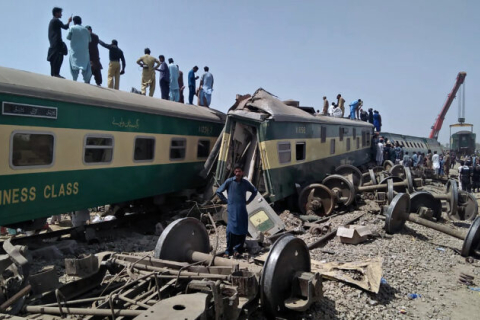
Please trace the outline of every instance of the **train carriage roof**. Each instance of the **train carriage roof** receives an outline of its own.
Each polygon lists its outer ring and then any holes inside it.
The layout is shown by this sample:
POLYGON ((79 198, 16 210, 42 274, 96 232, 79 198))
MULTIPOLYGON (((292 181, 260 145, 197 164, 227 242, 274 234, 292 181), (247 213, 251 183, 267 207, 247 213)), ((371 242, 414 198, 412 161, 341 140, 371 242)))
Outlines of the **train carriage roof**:
POLYGON ((107 88, 38 74, 30 72, 0 67, 0 93, 5 93, 45 99, 118 109, 190 119, 223 123, 225 120, 225 115, 221 112, 213 109, 191 105, 187 105, 170 101, 145 96, 107 88))
POLYGON ((373 128, 373 125, 367 122, 361 121, 356 121, 348 119, 325 116, 315 116, 299 108, 287 105, 270 93, 260 88, 253 95, 241 96, 237 98, 237 102, 229 109, 228 115, 235 115, 259 121, 272 120, 282 122, 306 122, 332 124, 336 124, 362 126, 373 128))

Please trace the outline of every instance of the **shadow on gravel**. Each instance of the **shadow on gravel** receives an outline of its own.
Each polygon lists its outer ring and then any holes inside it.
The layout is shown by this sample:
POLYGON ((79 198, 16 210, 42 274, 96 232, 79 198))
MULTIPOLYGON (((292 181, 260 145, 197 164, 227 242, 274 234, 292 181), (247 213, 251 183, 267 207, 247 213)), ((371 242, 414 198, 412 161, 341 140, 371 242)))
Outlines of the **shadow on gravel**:
POLYGON ((469 229, 471 225, 472 224, 464 222, 460 222, 456 221, 458 222, 453 222, 453 225, 457 227, 466 228, 464 229, 469 229))
POLYGON ((418 239, 423 241, 427 241, 430 240, 429 238, 418 232, 410 228, 406 225, 405 225, 402 230, 398 232, 398 234, 409 235, 410 235, 418 239))
POLYGON ((391 301, 395 299, 396 295, 399 291, 396 289, 392 287, 387 283, 381 283, 380 289, 378 294, 372 294, 370 295, 371 299, 376 301, 380 304, 384 305, 388 305, 391 301))
MULTIPOLYGON (((329 298, 323 297, 320 302, 313 304, 307 311, 303 312, 286 312, 284 315, 276 317, 276 320, 314 320, 318 319, 327 320, 336 320, 340 319, 337 314, 335 306, 335 302, 329 298)), ((248 319, 253 320, 266 320, 268 319, 262 312, 260 307, 259 309, 252 313, 248 319)))
POLYGON ((335 301, 325 297, 323 297, 320 302, 313 305, 308 311, 304 312, 302 316, 295 317, 295 320, 306 319, 323 319, 321 320, 329 319, 333 320, 340 319, 337 313, 335 301))

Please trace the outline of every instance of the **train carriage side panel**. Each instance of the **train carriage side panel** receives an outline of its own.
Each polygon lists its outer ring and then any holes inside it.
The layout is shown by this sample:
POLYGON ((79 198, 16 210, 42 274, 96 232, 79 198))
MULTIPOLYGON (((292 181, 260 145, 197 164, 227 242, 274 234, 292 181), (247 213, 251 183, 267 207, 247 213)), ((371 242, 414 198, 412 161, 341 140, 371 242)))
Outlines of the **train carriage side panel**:
MULTIPOLYGON (((136 106, 130 110, 126 107, 110 108, 38 97, 35 91, 29 95, 24 87, 21 95, 0 91, 0 148, 5 151, 0 153, 0 225, 9 224, 110 203, 129 201, 201 186, 205 183, 198 175, 223 126, 222 119, 199 115, 191 118, 175 117, 171 111, 166 115, 156 113, 152 108, 142 112, 141 106, 136 106)), ((149 97, 140 97, 140 101, 148 101, 149 97)), ((192 106, 192 114, 197 109, 192 106)))

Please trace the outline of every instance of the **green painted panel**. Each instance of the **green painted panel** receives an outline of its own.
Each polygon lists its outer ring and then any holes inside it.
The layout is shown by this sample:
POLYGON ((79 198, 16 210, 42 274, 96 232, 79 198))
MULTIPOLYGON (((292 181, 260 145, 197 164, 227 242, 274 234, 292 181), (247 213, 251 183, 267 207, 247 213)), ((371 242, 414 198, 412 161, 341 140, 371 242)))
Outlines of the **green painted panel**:
POLYGON ((202 186, 205 182, 197 175, 203 168, 203 162, 185 163, 158 165, 72 171, 14 175, 0 179, 0 225, 8 224, 21 221, 84 209, 95 206, 143 198, 202 186))
POLYGON ((0 115, 0 124, 26 126, 35 126, 61 128, 65 128, 131 132, 154 133, 187 135, 210 136, 218 137, 223 127, 223 123, 217 123, 206 121, 200 121, 166 116, 109 108, 99 107, 62 102, 15 95, 0 94, 0 104, 4 101, 42 106, 58 107, 58 116, 57 120, 51 119, 5 115, 0 115))
MULTIPOLYGON (((340 124, 328 123, 311 123, 289 122, 284 122, 266 121, 262 123, 260 130, 260 135, 261 141, 284 139, 297 139, 320 138, 321 134, 321 126, 326 127, 326 134, 328 138, 333 137, 338 137, 340 124)), ((344 135, 345 137, 352 136, 353 128, 356 128, 356 135, 361 137, 361 131, 364 130, 370 132, 373 130, 373 126, 365 124, 365 122, 353 121, 348 125, 341 125, 342 128, 346 128, 349 132, 344 135)))

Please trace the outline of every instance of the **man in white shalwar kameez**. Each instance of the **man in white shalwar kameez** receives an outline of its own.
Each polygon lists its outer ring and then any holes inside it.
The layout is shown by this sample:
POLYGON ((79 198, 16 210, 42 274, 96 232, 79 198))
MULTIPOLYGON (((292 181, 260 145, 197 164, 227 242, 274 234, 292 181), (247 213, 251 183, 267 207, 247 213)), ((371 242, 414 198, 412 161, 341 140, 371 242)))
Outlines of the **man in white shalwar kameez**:
POLYGON ((432 157, 433 168, 435 171, 435 173, 438 177, 440 168, 440 163, 439 154, 438 156, 437 151, 434 151, 434 155, 432 157))
POLYGON ((378 166, 382 166, 383 162, 383 158, 384 144, 383 145, 384 140, 382 139, 381 138, 376 147, 377 148, 376 153, 376 161, 378 166))
POLYGON ((74 81, 77 81, 78 75, 81 70, 83 77, 85 83, 89 83, 92 75, 91 68, 89 50, 89 44, 91 40, 91 36, 89 32, 86 28, 81 25, 82 21, 79 16, 73 17, 74 26, 71 27, 67 35, 67 39, 70 40, 70 59, 69 57, 71 73, 74 81))

